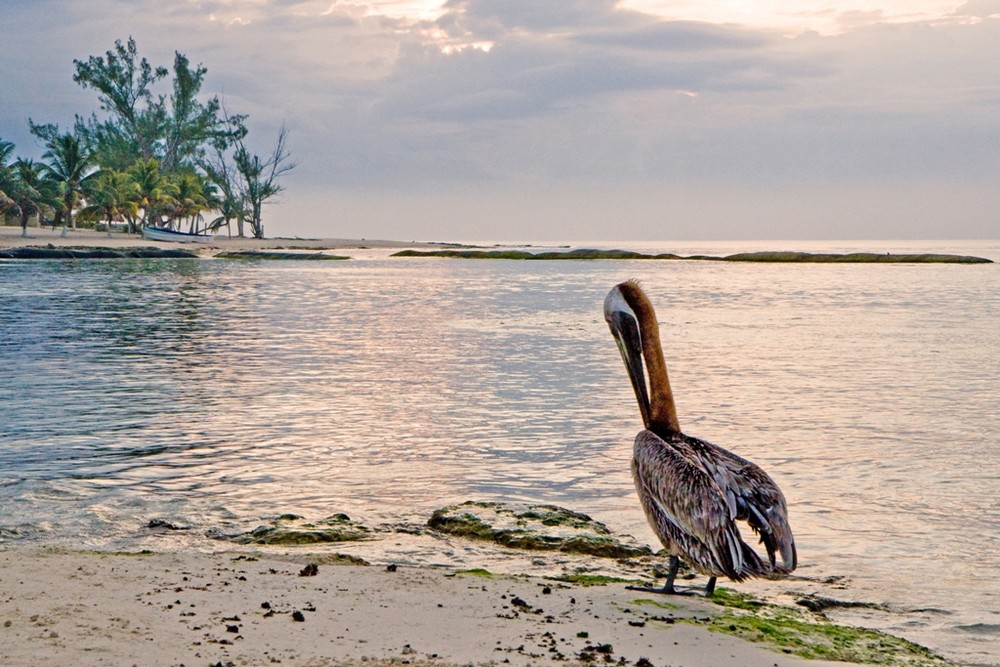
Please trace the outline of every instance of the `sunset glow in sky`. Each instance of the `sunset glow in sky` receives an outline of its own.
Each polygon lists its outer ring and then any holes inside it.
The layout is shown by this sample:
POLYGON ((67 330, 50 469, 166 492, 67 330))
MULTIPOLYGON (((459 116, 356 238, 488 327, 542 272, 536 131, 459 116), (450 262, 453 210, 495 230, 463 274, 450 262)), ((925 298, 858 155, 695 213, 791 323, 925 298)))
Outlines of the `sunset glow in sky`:
POLYGON ((38 158, 43 151, 27 130, 27 119, 71 125, 75 114, 99 113, 96 96, 72 83, 73 60, 103 53, 130 34, 153 63, 170 65, 175 49, 208 68, 204 94, 221 96, 231 110, 250 114, 251 138, 263 151, 285 122, 299 169, 288 180, 283 204, 268 209, 269 235, 462 240, 834 238, 995 238, 1000 235, 1000 74, 1000 0, 938 1, 620 0, 389 0, 365 2, 344 0, 7 0, 0 16, 0 138, 15 142, 18 154, 38 158))

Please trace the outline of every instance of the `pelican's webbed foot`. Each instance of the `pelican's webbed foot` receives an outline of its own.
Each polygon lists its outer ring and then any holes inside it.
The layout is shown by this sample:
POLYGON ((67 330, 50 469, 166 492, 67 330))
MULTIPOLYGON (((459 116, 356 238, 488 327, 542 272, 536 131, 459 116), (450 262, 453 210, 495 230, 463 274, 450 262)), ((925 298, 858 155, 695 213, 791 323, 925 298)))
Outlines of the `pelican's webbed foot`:
POLYGON ((674 586, 674 582, 679 568, 679 559, 675 556, 671 556, 669 560, 669 567, 666 581, 663 587, 659 588, 636 586, 626 586, 626 590, 630 590, 669 595, 693 595, 697 592, 703 592, 705 597, 712 597, 714 593, 716 582, 716 576, 711 576, 704 588, 693 587, 689 588, 679 589, 674 586))
POLYGON ((630 585, 626 586, 626 590, 638 591, 650 593, 669 595, 694 595, 694 590, 685 588, 681 589, 677 588, 670 583, 669 583, 659 588, 652 587, 636 586, 630 585))

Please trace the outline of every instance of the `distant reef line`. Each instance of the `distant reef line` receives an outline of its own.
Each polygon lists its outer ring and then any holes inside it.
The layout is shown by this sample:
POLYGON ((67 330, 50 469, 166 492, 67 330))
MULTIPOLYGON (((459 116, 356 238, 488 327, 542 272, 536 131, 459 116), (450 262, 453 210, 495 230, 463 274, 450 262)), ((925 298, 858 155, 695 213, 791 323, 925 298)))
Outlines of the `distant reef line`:
MULTIPOLYGON (((0 249, 0 259, 197 259, 203 256, 193 250, 178 248, 134 247, 117 248, 84 246, 75 247, 69 246, 60 247, 50 245, 46 246, 28 246, 0 249)), ((222 259, 255 260, 345 260, 349 257, 316 252, 289 252, 266 250, 238 250, 219 252, 212 257, 222 259)))
POLYGON ((866 252, 840 254, 770 251, 740 253, 724 256, 695 255, 683 256, 670 253, 650 254, 621 250, 576 249, 578 250, 535 253, 521 250, 404 250, 393 254, 392 257, 436 257, 472 259, 557 260, 587 259, 652 260, 692 260, 730 262, 793 263, 934 263, 961 264, 983 264, 994 263, 989 259, 971 256, 929 253, 914 254, 870 253, 866 252))
MULTIPOLYGON (((621 250, 578 249, 565 251, 532 252, 524 250, 458 250, 454 249, 420 250, 408 249, 394 253, 391 257, 437 257, 467 259, 551 260, 691 260, 725 262, 804 263, 983 264, 994 263, 993 260, 972 256, 930 253, 914 254, 871 253, 867 252, 839 254, 773 251, 741 253, 724 256, 695 255, 685 256, 670 253, 650 254, 621 250)), ((135 259, 140 258, 195 259, 206 256, 194 250, 174 248, 138 247, 50 246, 26 246, 0 249, 0 259, 135 259)), ((220 259, 247 260, 345 260, 349 257, 318 252, 294 252, 275 250, 226 250, 210 256, 220 259)))

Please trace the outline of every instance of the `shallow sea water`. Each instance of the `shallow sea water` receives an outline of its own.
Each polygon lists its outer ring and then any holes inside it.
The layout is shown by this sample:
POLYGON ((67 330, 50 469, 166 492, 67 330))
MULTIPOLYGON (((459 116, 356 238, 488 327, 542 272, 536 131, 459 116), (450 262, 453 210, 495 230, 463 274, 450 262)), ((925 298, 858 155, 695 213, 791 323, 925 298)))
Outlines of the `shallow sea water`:
MULTIPOLYGON (((787 495, 804 577, 839 581, 830 596, 889 604, 890 611, 843 611, 836 618, 890 630, 971 665, 1000 663, 1000 265, 801 265, 650 261, 488 261, 388 258, 388 251, 352 251, 353 261, 316 263, 183 260, 0 262, 0 544, 34 543, 117 549, 151 545, 145 526, 154 517, 194 526, 185 548, 218 548, 205 531, 235 532, 287 511, 315 518, 341 511, 370 524, 424 520, 437 507, 467 499, 548 502, 581 511, 655 545, 634 495, 629 470, 630 444, 641 423, 629 384, 600 308, 608 288, 627 277, 639 277, 656 305, 683 429, 755 460, 769 471, 787 495)), ((998 242, 783 245, 771 244, 615 244, 633 249, 717 254, 754 249, 941 251, 1000 258, 998 242)))

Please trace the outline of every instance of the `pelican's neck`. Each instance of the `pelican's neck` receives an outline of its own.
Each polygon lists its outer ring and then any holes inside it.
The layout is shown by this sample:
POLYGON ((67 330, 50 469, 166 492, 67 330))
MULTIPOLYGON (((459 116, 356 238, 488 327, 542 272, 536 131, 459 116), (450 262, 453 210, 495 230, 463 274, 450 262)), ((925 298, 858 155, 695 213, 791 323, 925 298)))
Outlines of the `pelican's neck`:
POLYGON ((648 374, 649 384, 650 411, 648 429, 659 435, 681 432, 659 334, 659 327, 652 304, 640 287, 634 283, 625 283, 629 293, 627 297, 638 319, 643 356, 648 374))

